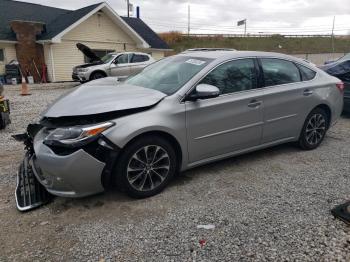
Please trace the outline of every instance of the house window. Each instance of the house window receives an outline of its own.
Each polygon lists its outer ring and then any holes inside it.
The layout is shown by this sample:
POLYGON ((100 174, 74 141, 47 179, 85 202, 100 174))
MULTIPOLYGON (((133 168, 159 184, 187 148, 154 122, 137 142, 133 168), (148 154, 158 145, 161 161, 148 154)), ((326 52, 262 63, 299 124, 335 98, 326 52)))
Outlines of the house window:
MULTIPOLYGON (((93 52, 100 58, 101 58, 107 54, 110 53, 115 52, 115 50, 100 50, 92 49, 93 52)), ((90 63, 91 61, 88 57, 84 56, 84 62, 86 63, 90 63)))
POLYGON ((0 49, 0 62, 4 62, 4 49, 0 49))

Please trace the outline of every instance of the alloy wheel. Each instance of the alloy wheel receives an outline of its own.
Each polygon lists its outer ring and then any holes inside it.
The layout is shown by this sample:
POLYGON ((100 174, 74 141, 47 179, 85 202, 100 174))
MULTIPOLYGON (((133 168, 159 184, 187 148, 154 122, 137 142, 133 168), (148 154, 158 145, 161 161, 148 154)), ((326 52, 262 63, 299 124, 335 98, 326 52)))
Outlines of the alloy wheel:
POLYGON ((169 173, 170 169, 170 158, 166 150, 160 146, 156 145, 148 145, 138 150, 131 158, 128 164, 127 169, 127 178, 130 185, 135 189, 139 191, 150 191, 158 187, 165 180, 169 173))
POLYGON ((306 127, 306 141, 311 145, 315 145, 319 143, 323 138, 325 134, 326 130, 326 120, 322 114, 314 114, 309 120, 306 127))

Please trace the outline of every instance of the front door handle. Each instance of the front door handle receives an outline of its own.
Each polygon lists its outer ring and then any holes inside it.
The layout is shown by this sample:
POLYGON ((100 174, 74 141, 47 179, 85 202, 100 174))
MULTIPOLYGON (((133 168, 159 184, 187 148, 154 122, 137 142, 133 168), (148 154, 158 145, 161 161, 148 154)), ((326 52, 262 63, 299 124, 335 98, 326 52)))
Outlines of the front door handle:
POLYGON ((250 101, 248 105, 248 107, 252 108, 256 108, 261 107, 259 106, 263 103, 262 102, 254 99, 255 100, 250 101))
POLYGON ((306 89, 305 91, 304 89, 303 95, 305 96, 309 96, 313 94, 313 91, 308 89, 306 89))

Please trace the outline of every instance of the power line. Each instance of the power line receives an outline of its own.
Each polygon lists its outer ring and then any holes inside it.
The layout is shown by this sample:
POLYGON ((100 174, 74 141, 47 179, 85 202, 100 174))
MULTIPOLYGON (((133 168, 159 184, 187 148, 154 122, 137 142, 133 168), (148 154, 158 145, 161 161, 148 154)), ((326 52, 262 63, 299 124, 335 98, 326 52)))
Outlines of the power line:
MULTIPOLYGON (((291 27, 287 26, 263 26, 265 27, 259 26, 251 26, 248 28, 253 29, 260 30, 277 29, 298 30, 299 27, 295 27, 295 26, 291 27)), ((151 19, 146 17, 145 20, 149 21, 153 23, 152 21, 158 22, 162 22, 160 23, 165 26, 180 27, 187 27, 186 22, 182 23, 183 22, 164 22, 164 20, 151 19)), ((204 25, 201 22, 200 24, 194 23, 191 19, 191 26, 199 26, 207 28, 215 28, 232 29, 232 26, 224 26, 204 25)), ((329 25, 317 25, 313 26, 300 26, 303 28, 311 30, 317 30, 322 28, 322 30, 331 30, 331 26, 329 25)), ((341 24, 337 25, 338 28, 343 27, 350 26, 347 24, 341 24)))
MULTIPOLYGON (((329 34, 329 30, 315 30, 310 29, 306 30, 299 29, 283 30, 271 30, 270 28, 266 28, 262 31, 264 31, 267 33, 297 33, 310 32, 308 33, 317 32, 321 32, 329 34)), ((191 29, 196 30, 216 31, 223 32, 232 32, 232 33, 236 32, 238 33, 242 31, 239 29, 225 29, 218 27, 214 28, 198 27, 191 27, 191 29)), ((343 31, 350 30, 349 26, 346 28, 342 28, 334 29, 334 31, 339 31, 337 32, 343 31)), ((170 26, 170 28, 175 28, 185 30, 187 26, 170 26)), ((169 25, 159 24, 154 24, 156 23, 152 24, 159 27, 168 28, 169 30, 169 25)), ((250 30, 250 33, 261 33, 260 30, 250 30)))

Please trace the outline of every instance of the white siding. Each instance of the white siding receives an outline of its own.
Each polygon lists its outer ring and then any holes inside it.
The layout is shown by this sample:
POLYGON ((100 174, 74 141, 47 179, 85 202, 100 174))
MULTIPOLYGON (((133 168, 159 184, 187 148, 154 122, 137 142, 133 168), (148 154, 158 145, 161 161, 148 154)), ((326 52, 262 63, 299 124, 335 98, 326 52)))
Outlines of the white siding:
POLYGON ((0 43, 0 49, 3 49, 4 51, 4 61, 0 61, 0 75, 4 75, 5 73, 5 65, 11 61, 11 60, 15 60, 17 59, 16 54, 15 44, 4 44, 0 43))
MULTIPOLYGON (((61 43, 52 45, 52 50, 54 61, 55 81, 67 81, 71 80, 72 71, 73 67, 84 63, 84 57, 83 53, 78 50, 76 46, 77 43, 82 43, 89 46, 91 49, 110 50, 119 51, 123 51, 124 45, 121 44, 109 43, 93 42, 75 41, 62 41, 61 43)), ((131 45, 127 45, 127 51, 136 49, 136 47, 131 45)), ((48 68, 50 64, 52 63, 48 63, 48 68)), ((53 70, 50 68, 49 72, 53 70)))
MULTIPOLYGON (((150 53, 151 50, 141 50, 137 49, 136 43, 107 16, 103 13, 99 13, 92 16, 75 28, 63 36, 62 43, 52 44, 52 52, 54 63, 54 68, 52 66, 49 47, 45 45, 45 58, 48 69, 49 77, 51 81, 68 81, 72 80, 71 76, 73 67, 84 63, 84 55, 77 49, 76 44, 81 43, 93 49, 120 51, 141 51, 150 53), (51 75, 55 72, 55 78, 51 75)), ((151 53, 158 59, 164 56, 164 52, 155 51, 151 53)))
POLYGON ((151 53, 152 57, 156 60, 160 60, 160 59, 164 58, 165 54, 165 52, 163 51, 152 51, 151 53))
MULTIPOLYGON (((84 55, 77 49, 76 44, 81 43, 86 45, 92 49, 123 51, 133 51, 137 50, 136 45, 131 38, 114 24, 107 16, 102 13, 92 16, 62 37, 62 42, 57 44, 52 44, 52 50, 54 61, 55 81, 67 81, 71 80, 72 68, 77 65, 84 63, 84 55)), ((48 67, 52 67, 50 63, 47 62, 48 67)), ((54 70, 50 69, 47 71, 51 72, 54 70)), ((45 50, 46 54, 50 50, 45 50)))
POLYGON ((121 43, 125 43, 134 44, 134 41, 123 31, 118 27, 115 24, 110 18, 100 11, 99 13, 93 15, 81 24, 76 27, 69 32, 64 36, 63 35, 63 40, 71 40, 91 42, 98 42, 121 43))

